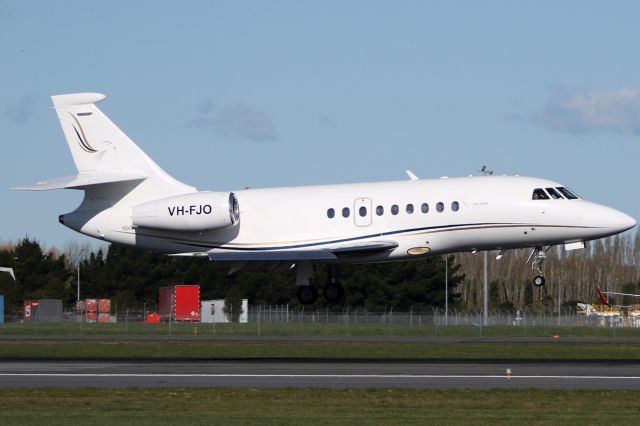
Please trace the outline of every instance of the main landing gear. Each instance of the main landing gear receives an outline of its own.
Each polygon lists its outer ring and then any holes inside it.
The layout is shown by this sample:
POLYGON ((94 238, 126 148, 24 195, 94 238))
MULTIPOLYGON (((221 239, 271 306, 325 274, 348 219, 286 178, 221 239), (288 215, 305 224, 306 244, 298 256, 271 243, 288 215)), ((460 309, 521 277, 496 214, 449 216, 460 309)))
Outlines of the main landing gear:
MULTIPOLYGON (((313 272, 313 267, 309 261, 302 261, 297 264, 296 285, 298 286, 297 297, 300 302, 305 305, 309 305, 316 302, 319 294, 317 289, 314 285, 310 283, 310 279, 313 272)), ((327 282, 324 287, 322 292, 325 299, 328 303, 335 303, 342 299, 344 295, 343 287, 338 283, 336 271, 334 266, 329 266, 329 276, 327 282)))
POLYGON ((333 264, 329 268, 329 273, 327 282, 323 289, 323 295, 326 301, 330 303, 335 303, 339 301, 343 298, 344 294, 344 290, 342 286, 338 283, 336 268, 333 264))
POLYGON ((298 287, 297 296, 298 300, 304 305, 308 305, 312 304, 316 302, 318 298, 318 291, 316 287, 312 285, 304 285, 298 287))
POLYGON ((545 285, 544 270, 544 262, 546 259, 546 255, 551 247, 546 248, 545 250, 543 246, 537 246, 532 252, 527 261, 528 264, 533 258, 532 265, 532 269, 538 272, 538 275, 533 278, 533 284, 537 287, 542 287, 545 285))

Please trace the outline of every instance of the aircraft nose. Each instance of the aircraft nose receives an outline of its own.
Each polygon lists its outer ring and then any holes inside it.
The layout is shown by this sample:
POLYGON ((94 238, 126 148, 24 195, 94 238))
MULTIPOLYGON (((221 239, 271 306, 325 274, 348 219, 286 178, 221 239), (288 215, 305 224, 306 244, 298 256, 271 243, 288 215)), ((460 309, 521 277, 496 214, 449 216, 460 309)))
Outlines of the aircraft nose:
POLYGON ((579 220, 585 225, 591 228, 595 231, 594 238, 602 238, 618 234, 628 230, 636 226, 636 220, 627 214, 613 208, 603 205, 585 202, 584 206, 582 206, 579 220))
POLYGON ((636 226, 636 220, 625 213, 609 207, 602 206, 601 210, 595 209, 594 212, 598 212, 599 220, 609 232, 609 235, 614 235, 630 229, 636 226))
POLYGON ((634 218, 620 211, 616 211, 616 216, 614 220, 616 226, 613 226, 619 230, 616 232, 623 232, 632 228, 636 226, 637 222, 634 218))

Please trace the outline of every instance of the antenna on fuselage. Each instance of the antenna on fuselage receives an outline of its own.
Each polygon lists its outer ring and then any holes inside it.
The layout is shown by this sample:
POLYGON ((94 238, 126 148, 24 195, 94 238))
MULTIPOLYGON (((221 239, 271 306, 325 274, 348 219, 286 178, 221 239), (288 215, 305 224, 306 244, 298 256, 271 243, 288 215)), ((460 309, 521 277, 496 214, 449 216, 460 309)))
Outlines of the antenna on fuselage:
POLYGON ((486 176, 491 175, 493 175, 494 171, 492 170, 488 170, 486 165, 483 165, 479 172, 486 176))

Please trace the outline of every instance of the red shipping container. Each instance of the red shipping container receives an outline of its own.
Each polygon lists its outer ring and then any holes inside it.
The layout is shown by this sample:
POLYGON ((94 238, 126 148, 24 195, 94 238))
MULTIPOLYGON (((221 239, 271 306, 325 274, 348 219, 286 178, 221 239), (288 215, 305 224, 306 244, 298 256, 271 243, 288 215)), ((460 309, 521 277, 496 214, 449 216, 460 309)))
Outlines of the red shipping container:
POLYGON ((99 299, 98 302, 98 312, 110 313, 111 309, 111 300, 109 299, 99 299))
POLYGON ((98 316, 98 322, 101 323, 109 323, 110 321, 110 314, 108 313, 99 313, 98 316))
POLYGON ((33 317, 35 321, 35 319, 37 314, 37 310, 39 305, 39 301, 37 300, 25 300, 23 305, 24 307, 24 315, 23 317, 24 321, 31 321, 33 317))
POLYGON ((96 312, 97 310, 97 299, 86 299, 86 311, 91 312, 96 312))
POLYGON ((160 318, 164 321, 174 320, 175 321, 187 321, 191 322, 200 320, 200 289, 199 285, 175 285, 177 286, 161 288, 159 294, 159 308, 160 318))

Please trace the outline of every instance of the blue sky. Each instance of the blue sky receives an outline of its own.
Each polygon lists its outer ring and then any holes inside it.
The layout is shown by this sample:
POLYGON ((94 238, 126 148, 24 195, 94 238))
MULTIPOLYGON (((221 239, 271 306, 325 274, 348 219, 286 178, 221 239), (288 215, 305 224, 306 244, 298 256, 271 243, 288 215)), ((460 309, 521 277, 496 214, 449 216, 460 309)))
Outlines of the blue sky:
POLYGON ((99 107, 160 165, 177 178, 202 189, 230 190, 239 188, 405 179, 405 168, 422 177, 474 175, 484 163, 499 174, 533 175, 558 180, 588 199, 610 205, 640 219, 640 200, 634 190, 640 180, 640 57, 638 53, 640 2, 542 1, 536 2, 420 1, 255 1, 157 2, 16 1, 0 0, 0 142, 2 149, 0 243, 28 236, 62 248, 67 241, 90 241, 57 223, 57 215, 73 210, 81 201, 82 191, 21 192, 7 189, 13 186, 76 173, 49 97, 61 93, 96 91, 108 95, 99 107))

